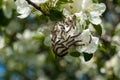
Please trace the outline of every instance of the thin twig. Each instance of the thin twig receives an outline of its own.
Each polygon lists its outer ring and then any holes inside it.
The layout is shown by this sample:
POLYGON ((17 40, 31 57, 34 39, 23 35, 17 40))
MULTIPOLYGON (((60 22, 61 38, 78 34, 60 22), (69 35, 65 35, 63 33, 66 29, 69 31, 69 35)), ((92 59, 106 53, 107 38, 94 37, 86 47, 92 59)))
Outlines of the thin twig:
POLYGON ((31 1, 30 0, 26 0, 28 3, 29 4, 33 6, 35 8, 41 12, 45 15, 48 15, 40 8, 42 7, 40 7, 31 1))

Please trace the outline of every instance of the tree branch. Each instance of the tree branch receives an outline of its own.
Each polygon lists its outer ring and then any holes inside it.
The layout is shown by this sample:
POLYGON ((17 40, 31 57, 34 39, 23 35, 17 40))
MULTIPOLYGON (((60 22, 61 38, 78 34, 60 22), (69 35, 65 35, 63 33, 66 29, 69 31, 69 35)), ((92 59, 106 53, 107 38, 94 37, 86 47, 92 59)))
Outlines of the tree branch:
POLYGON ((42 7, 40 7, 31 1, 30 0, 26 0, 28 3, 29 4, 33 6, 35 8, 41 12, 45 15, 48 15, 40 8, 42 7))

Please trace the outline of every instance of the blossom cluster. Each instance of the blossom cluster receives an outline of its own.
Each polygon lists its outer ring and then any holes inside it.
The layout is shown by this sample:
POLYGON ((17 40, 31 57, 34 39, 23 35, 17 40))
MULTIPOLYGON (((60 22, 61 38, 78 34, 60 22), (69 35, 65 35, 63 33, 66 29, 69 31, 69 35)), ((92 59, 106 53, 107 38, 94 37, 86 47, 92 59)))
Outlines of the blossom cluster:
MULTIPOLYGON (((95 53, 96 50, 99 43, 99 38, 92 35, 90 30, 89 28, 90 24, 91 26, 96 25, 100 25, 102 22, 100 17, 104 11, 105 11, 106 7, 103 3, 97 4, 99 3, 93 3, 92 0, 73 0, 73 3, 71 3, 61 4, 61 8, 63 9, 63 14, 65 17, 65 19, 57 22, 51 31, 51 36, 50 34, 51 40, 51 45, 54 53, 59 56, 63 56, 73 51, 83 52, 91 54, 91 53, 95 53), (87 23, 88 21, 89 23, 89 24, 87 23), (87 25, 87 29, 86 27, 87 25)), ((29 0, 17 0, 16 1, 17 11, 20 15, 17 17, 22 18, 26 18, 30 13, 32 8, 31 7, 27 1, 29 0)), ((39 4, 45 3, 48 1, 46 0, 30 0, 31 1, 37 5, 39 6, 39 4)), ((56 4, 58 2, 59 0, 56 0, 56 4)))
POLYGON ((82 52, 90 53, 94 53, 96 51, 98 44, 99 39, 96 37, 92 36, 89 29, 81 30, 80 31, 78 27, 77 29, 76 22, 76 16, 68 16, 64 21, 60 21, 55 25, 51 35, 52 47, 55 54, 56 52, 56 55, 60 56, 60 57, 65 55, 69 52, 71 52, 76 51, 76 50, 81 53, 82 52), (75 47, 75 50, 74 49, 75 47))

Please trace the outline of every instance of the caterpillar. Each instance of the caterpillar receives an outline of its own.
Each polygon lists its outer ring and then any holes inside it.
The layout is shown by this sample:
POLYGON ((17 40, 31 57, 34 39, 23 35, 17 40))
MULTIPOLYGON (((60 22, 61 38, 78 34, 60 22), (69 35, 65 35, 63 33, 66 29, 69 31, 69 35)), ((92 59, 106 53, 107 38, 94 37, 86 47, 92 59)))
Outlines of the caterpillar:
POLYGON ((85 44, 81 44, 82 40, 76 40, 75 38, 79 36, 81 33, 80 32, 76 33, 76 29, 75 24, 76 26, 76 20, 75 22, 76 17, 74 16, 68 16, 70 17, 66 17, 66 19, 62 21, 58 21, 53 28, 53 31, 51 31, 51 44, 53 51, 57 56, 62 57, 66 55, 67 54, 68 54, 70 47, 80 45, 78 46, 83 45, 85 44))

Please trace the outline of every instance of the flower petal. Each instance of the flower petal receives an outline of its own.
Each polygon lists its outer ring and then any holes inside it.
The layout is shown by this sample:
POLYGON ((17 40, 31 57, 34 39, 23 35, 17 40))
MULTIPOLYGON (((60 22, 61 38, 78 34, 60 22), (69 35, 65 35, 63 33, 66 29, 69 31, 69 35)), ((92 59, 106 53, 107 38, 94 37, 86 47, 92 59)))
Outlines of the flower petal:
POLYGON ((98 16, 94 16, 94 14, 91 14, 88 18, 90 22, 96 25, 100 24, 102 21, 100 17, 98 16))
POLYGON ((88 6, 92 4, 92 0, 79 0, 82 1, 81 5, 83 10, 85 10, 88 6))
POLYGON ((87 15, 85 14, 81 11, 79 13, 75 13, 76 18, 77 16, 78 26, 77 23, 76 24, 78 27, 79 25, 82 26, 86 26, 87 15))
POLYGON ((22 15, 18 16, 20 18, 25 18, 30 14, 31 10, 28 3, 24 0, 16 0, 15 5, 16 3, 17 8, 17 12, 22 15))
POLYGON ((95 16, 100 16, 106 9, 106 8, 105 4, 101 3, 99 4, 92 4, 92 12, 91 10, 90 14, 93 13, 94 13, 95 16))
POLYGON ((88 44, 90 40, 90 34, 91 36, 89 29, 85 29, 87 30, 83 30, 83 31, 79 37, 83 42, 81 43, 85 44, 88 44))
POLYGON ((105 10, 106 8, 105 4, 101 3, 99 4, 92 4, 92 5, 88 7, 88 10, 91 10, 89 12, 89 16, 88 17, 90 22, 97 25, 101 23, 102 22, 100 18, 100 17, 105 10), (90 8, 91 9, 89 9, 89 8, 90 8))
POLYGON ((82 0, 73 0, 73 3, 71 3, 63 4, 62 7, 66 9, 71 13, 73 14, 82 10, 81 3, 82 5, 82 0))
POLYGON ((94 53, 97 49, 99 40, 97 37, 93 37, 92 35, 92 40, 90 44, 85 46, 79 47, 78 46, 77 51, 81 52, 85 52, 90 54, 94 53))
POLYGON ((17 17, 24 19, 22 18, 26 18, 30 13, 32 11, 28 8, 23 9, 27 11, 24 12, 23 10, 23 13, 17 17))

